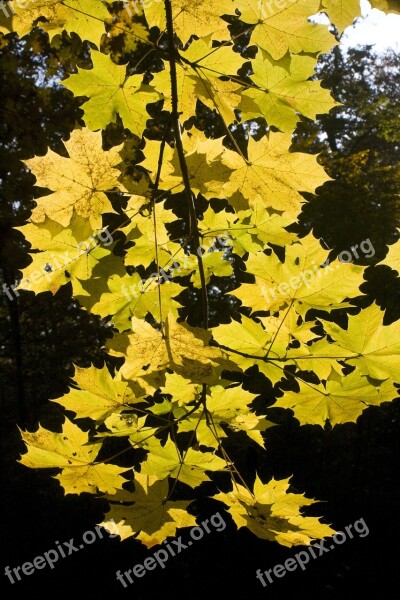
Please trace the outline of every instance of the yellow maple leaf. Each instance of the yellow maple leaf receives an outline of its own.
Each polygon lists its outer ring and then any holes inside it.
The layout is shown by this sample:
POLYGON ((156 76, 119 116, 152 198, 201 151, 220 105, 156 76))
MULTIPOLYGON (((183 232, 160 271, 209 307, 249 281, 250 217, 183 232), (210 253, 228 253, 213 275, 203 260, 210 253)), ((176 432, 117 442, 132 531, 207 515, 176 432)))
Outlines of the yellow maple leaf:
POLYGON ((53 37, 64 30, 70 33, 74 32, 80 36, 82 40, 87 40, 99 46, 102 37, 105 33, 105 27, 104 22, 111 17, 105 3, 112 0, 105 0, 104 3, 94 0, 33 0, 27 2, 25 7, 14 6, 14 15, 12 21, 12 29, 21 37, 29 33, 36 23, 53 37))
POLYGON ((169 489, 168 478, 161 481, 154 476, 135 473, 135 492, 129 492, 125 490, 110 498, 110 508, 103 523, 99 524, 114 534, 118 533, 122 541, 134 535, 148 548, 160 544, 168 537, 176 536, 176 529, 196 525, 196 518, 187 512, 187 508, 191 501, 166 501, 169 489), (115 521, 115 526, 109 525, 111 520, 115 521))
POLYGON ((78 215, 89 221, 93 229, 101 228, 103 214, 109 212, 115 212, 106 195, 107 191, 121 189, 122 185, 118 181, 118 172, 115 168, 121 161, 119 154, 121 146, 112 148, 106 152, 102 149, 102 139, 101 132, 92 132, 87 129, 76 129, 71 134, 70 138, 65 144, 70 158, 61 156, 50 149, 44 157, 37 156, 24 162, 36 177, 38 186, 49 188, 53 193, 36 200, 37 206, 33 211, 31 219, 34 223, 40 223, 44 221, 46 215, 51 219, 67 228, 74 214, 78 215))
POLYGON ((398 273, 400 273, 400 241, 398 241, 394 244, 389 246, 389 250, 385 258, 378 264, 386 265, 398 273))
POLYGON ((86 369, 75 367, 75 371, 73 379, 79 389, 70 388, 69 392, 62 397, 54 401, 68 410, 75 412, 77 418, 90 418, 97 421, 102 421, 112 414, 118 413, 139 401, 134 395, 127 382, 120 381, 116 378, 112 378, 108 370, 105 366, 100 370, 92 366, 86 369))
MULTIPOLYGON (((209 140, 200 131, 186 132, 183 136, 186 162, 192 191, 196 194, 201 194, 208 199, 215 197, 220 198, 225 196, 224 184, 231 174, 231 168, 222 162, 221 158, 224 152, 224 147, 221 140, 209 140)), ((164 160, 160 180, 160 188, 176 193, 181 192, 184 188, 177 150, 167 146, 164 151, 164 160)), ((146 144, 146 156, 141 165, 149 171, 150 176, 154 179, 157 172, 160 149, 160 142, 149 140, 146 144)))
POLYGON ((223 352, 208 345, 212 335, 205 330, 198 328, 192 328, 184 323, 178 323, 172 315, 168 315, 165 321, 165 327, 164 336, 145 321, 132 317, 132 324, 133 334, 129 335, 129 344, 126 350, 126 360, 121 369, 121 374, 128 379, 139 377, 170 368, 193 383, 216 383, 219 379, 222 369, 234 366, 226 360, 223 352))
POLYGON ((230 360, 238 366, 243 371, 257 365, 260 371, 275 384, 283 378, 282 366, 279 362, 275 364, 273 359, 284 359, 287 353, 288 338, 286 334, 282 332, 280 327, 266 331, 262 325, 243 315, 240 323, 236 321, 213 328, 212 332, 213 338, 224 350, 228 355, 230 360))
POLYGON ((333 373, 325 384, 313 384, 300 382, 300 392, 286 391, 283 396, 276 401, 272 408, 276 407, 294 410, 294 415, 302 425, 309 424, 318 424, 322 426, 329 420, 332 426, 349 422, 356 422, 357 419, 367 407, 372 405, 377 406, 384 402, 393 400, 398 392, 391 382, 387 381, 378 387, 371 385, 365 377, 360 376, 359 372, 356 371, 345 377, 333 373))
POLYGON ((221 386, 213 386, 206 398, 206 406, 212 420, 212 426, 210 426, 200 408, 188 418, 179 422, 178 431, 194 431, 199 444, 217 449, 219 448, 219 440, 228 436, 220 424, 225 423, 230 430, 235 432, 244 431, 248 437, 264 448, 264 441, 261 432, 272 426, 269 422, 250 411, 249 404, 255 399, 254 395, 237 386, 226 389, 221 386))
POLYGON ((193 488, 198 487, 202 482, 211 481, 205 471, 223 471, 226 467, 226 462, 222 459, 211 452, 201 452, 190 448, 184 452, 180 452, 174 442, 169 437, 166 443, 163 447, 159 442, 158 446, 153 446, 145 461, 141 463, 141 473, 155 476, 159 479, 163 479, 168 476, 175 478, 193 488))
POLYGON ((120 332, 130 329, 132 315, 142 319, 149 313, 158 319, 160 312, 159 292, 161 295, 161 309, 178 316, 177 310, 181 304, 172 299, 182 291, 181 287, 174 283, 161 284, 156 277, 150 277, 145 283, 136 272, 131 276, 124 276, 112 275, 108 280, 107 284, 110 291, 102 294, 100 300, 91 308, 92 312, 104 317, 110 315, 112 323, 120 332))
MULTIPOLYGON (((234 77, 243 64, 244 60, 239 53, 233 51, 231 46, 225 45, 213 47, 210 37, 193 41, 188 49, 181 53, 182 59, 176 64, 177 74, 177 85, 179 97, 179 104, 183 123, 195 114, 198 99, 211 108, 217 110, 227 125, 237 119, 234 110, 240 102, 240 91, 242 86, 230 81, 223 81, 219 77, 232 75, 234 77)), ((152 84, 157 89, 163 90, 163 94, 167 101, 166 108, 171 111, 171 99, 169 63, 166 63, 163 71, 154 74, 152 84)))
POLYGON ((315 504, 314 500, 307 498, 302 494, 288 493, 289 479, 277 480, 273 479, 264 485, 257 475, 254 485, 253 493, 238 483, 232 492, 218 494, 213 498, 222 502, 228 506, 228 511, 231 515, 238 528, 246 527, 260 538, 278 542, 282 545, 289 547, 296 545, 308 545, 314 540, 330 536, 336 533, 329 526, 321 523, 317 517, 304 517, 299 510, 304 506, 315 504))
MULTIPOLYGON (((75 216, 71 222, 72 229, 65 229, 59 224, 46 218, 44 223, 35 224, 30 223, 19 228, 31 245, 33 250, 42 250, 31 254, 32 262, 22 270, 22 279, 17 287, 38 293, 50 290, 54 295, 60 287, 70 282, 75 294, 82 293, 81 282, 89 279, 100 264, 105 268, 115 268, 115 262, 119 260, 112 254, 110 249, 103 247, 100 240, 93 233, 88 237, 85 224, 89 224, 90 232, 90 222, 75 216), (80 237, 74 237, 82 232, 80 237)), ((109 237, 109 242, 113 239, 109 237)))
POLYGON ((345 28, 351 25, 355 19, 361 15, 360 0, 323 0, 322 4, 323 6, 322 10, 327 14, 330 20, 337 28, 340 35, 345 28))
POLYGON ((89 435, 66 418, 61 433, 55 433, 40 427, 36 432, 32 433, 21 431, 22 438, 27 447, 27 453, 23 455, 19 462, 27 467, 36 468, 62 468, 62 473, 54 477, 60 482, 66 494, 94 493, 98 491, 113 494, 127 481, 120 475, 127 469, 110 464, 102 463, 96 464, 95 460, 101 448, 101 443, 88 444, 89 435))
POLYGON ((166 226, 170 222, 174 221, 176 217, 173 212, 165 209, 162 204, 157 204, 154 215, 153 211, 148 211, 133 215, 130 220, 129 224, 121 229, 125 234, 128 242, 135 242, 133 246, 128 248, 125 259, 125 265, 131 265, 136 267, 142 265, 146 268, 158 258, 158 263, 160 267, 166 268, 171 263, 172 259, 184 254, 183 248, 179 243, 171 241, 166 226))
POLYGON ((291 135, 287 133, 270 133, 269 137, 265 137, 257 142, 250 137, 248 147, 248 160, 236 152, 226 149, 221 159, 233 172, 224 186, 225 193, 230 202, 235 199, 235 195, 239 195, 245 198, 250 206, 261 206, 283 212, 287 212, 294 217, 299 214, 303 200, 300 191, 314 193, 316 188, 329 179, 322 167, 318 163, 315 156, 296 152, 288 152, 291 145, 291 135))
POLYGON ((400 362, 398 358, 400 351, 400 321, 383 327, 383 313, 376 304, 362 310, 358 315, 349 317, 348 329, 344 330, 336 324, 321 319, 325 330, 334 341, 330 346, 332 353, 340 353, 349 365, 356 366, 359 374, 368 376, 374 379, 383 380, 390 378, 394 381, 400 383, 400 362))
MULTIPOLYGON (((217 3, 213 0, 174 0, 172 4, 172 13, 175 32, 185 44, 193 33, 201 38, 211 34, 213 38, 222 40, 229 39, 229 33, 227 27, 227 22, 221 19, 222 15, 234 14, 235 6, 234 0, 221 0, 217 3)), ((161 0, 155 0, 144 5, 144 11, 149 27, 157 26, 162 32, 166 27, 166 21, 163 3, 160 5, 161 0)))
POLYGON ((335 44, 335 40, 326 26, 309 22, 308 18, 318 12, 320 5, 320 0, 291 0, 282 7, 282 3, 268 0, 236 0, 235 5, 241 13, 241 20, 255 26, 251 38, 251 42, 270 53, 275 60, 282 58, 288 50, 292 53, 297 54, 301 52, 312 53, 327 52, 335 44))
POLYGON ((167 373, 165 386, 161 387, 161 392, 172 396, 172 400, 180 405, 184 405, 195 400, 198 400, 202 385, 189 383, 188 380, 175 373, 167 373))
POLYGON ((256 286, 260 293, 254 296, 255 284, 244 284, 231 293, 240 299, 244 305, 251 306, 253 310, 272 311, 281 310, 285 307, 292 307, 299 314, 303 316, 312 308, 319 308, 328 311, 345 306, 343 301, 347 298, 360 295, 359 288, 363 281, 364 267, 342 262, 336 260, 331 263, 327 262, 328 252, 322 248, 319 241, 311 234, 286 248, 284 263, 273 253, 269 256, 261 252, 251 255, 246 263, 247 272, 256 276, 256 286))
POLYGON ((328 113, 337 104, 333 99, 329 90, 322 88, 320 82, 307 80, 314 74, 315 62, 314 57, 299 55, 293 55, 290 59, 286 56, 278 62, 271 60, 266 53, 260 50, 252 63, 253 74, 249 77, 257 87, 253 87, 243 92, 240 107, 243 120, 264 116, 270 126, 275 126, 283 131, 289 131, 294 129, 302 114, 311 119, 315 119, 318 113, 328 113))
POLYGON ((67 80, 63 81, 63 85, 77 96, 88 96, 89 100, 82 105, 85 122, 88 128, 93 130, 104 129, 108 124, 116 121, 117 113, 119 114, 125 127, 141 138, 149 116, 146 110, 146 104, 157 101, 161 96, 151 87, 143 84, 143 75, 134 75, 127 77, 126 72, 126 67, 115 64, 110 57, 100 52, 93 50, 91 54, 93 69, 79 69, 77 74, 71 75, 67 80))

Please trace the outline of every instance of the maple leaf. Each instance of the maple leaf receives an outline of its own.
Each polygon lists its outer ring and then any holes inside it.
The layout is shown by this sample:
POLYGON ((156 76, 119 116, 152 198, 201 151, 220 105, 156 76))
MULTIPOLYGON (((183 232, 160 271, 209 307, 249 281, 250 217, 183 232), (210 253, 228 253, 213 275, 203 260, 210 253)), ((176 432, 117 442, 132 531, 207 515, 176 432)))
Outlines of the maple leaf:
POLYGON ((105 33, 104 21, 110 18, 110 14, 106 8, 105 3, 94 0, 35 0, 26 4, 21 11, 17 9, 12 21, 12 29, 21 37, 29 33, 36 23, 53 37, 65 30, 70 34, 75 33, 79 35, 82 40, 87 40, 99 46, 101 38, 105 33))
POLYGON ((213 498, 222 502, 228 506, 228 511, 231 515, 238 528, 246 527, 260 538, 278 542, 282 545, 289 547, 296 545, 308 545, 314 540, 330 536, 336 533, 329 526, 321 523, 317 517, 304 517, 300 512, 301 508, 315 503, 313 499, 308 499, 304 495, 288 493, 289 479, 277 480, 273 479, 264 485, 256 475, 253 494, 241 485, 237 483, 234 491, 226 493, 219 493, 213 498))
POLYGON ((193 488, 199 486, 202 482, 210 480, 205 471, 220 471, 226 468, 226 462, 214 454, 209 452, 201 452, 190 448, 186 451, 181 453, 169 437, 164 447, 160 443, 157 448, 153 446, 145 461, 141 463, 141 473, 155 476, 159 479, 163 479, 168 476, 175 478, 193 488))
MULTIPOLYGON (((203 254, 202 259, 202 263, 204 271, 204 279, 207 286, 210 282, 211 276, 214 275, 218 277, 230 277, 233 273, 233 268, 231 263, 225 259, 225 251, 210 251, 203 254)), ((202 287, 202 280, 201 280, 197 258, 193 256, 187 261, 184 266, 179 269, 179 276, 191 274, 191 281, 195 287, 200 288, 202 287)))
POLYGON ((35 223, 40 223, 44 221, 46 215, 51 219, 67 228, 74 214, 89 220, 93 230, 101 228, 101 218, 103 214, 115 212, 105 192, 122 189, 122 185, 117 181, 118 173, 115 168, 120 162, 119 150, 121 146, 115 147, 106 152, 102 151, 102 141, 101 132, 95 133, 85 129, 76 129, 71 134, 70 139, 64 143, 70 158, 61 156, 50 149, 44 157, 35 157, 24 162, 35 176, 38 186, 49 188, 53 193, 37 200, 37 206, 32 213, 31 220, 35 223))
POLYGON ((293 311, 286 311, 284 315, 260 318, 261 324, 243 315, 240 322, 234 321, 226 325, 220 325, 212 330, 214 340, 221 346, 228 355, 230 360, 244 371, 256 365, 261 373, 270 379, 274 384, 280 381, 284 375, 283 365, 295 364, 301 371, 309 370, 315 373, 320 379, 327 378, 333 368, 339 368, 330 346, 323 340, 318 340, 310 345, 305 345, 315 339, 315 334, 312 330, 316 323, 312 321, 298 324, 298 315, 293 311), (290 348, 295 340, 296 348, 290 348))
MULTIPOLYGON (((128 437, 133 446, 145 447, 152 443, 151 441, 147 445, 147 441, 154 439, 154 435, 157 429, 146 426, 147 415, 144 417, 139 417, 133 412, 124 412, 123 414, 115 412, 105 419, 104 424, 107 428, 107 431, 97 432, 96 438, 113 437, 128 437)), ((143 398, 139 400, 143 402, 143 398)))
POLYGON ((329 345, 332 354, 341 354, 348 364, 356 366, 360 375, 367 375, 373 379, 382 380, 390 378, 394 381, 400 383, 400 362, 398 358, 400 351, 400 323, 396 322, 387 326, 383 326, 383 314, 378 306, 374 304, 360 312, 357 316, 349 316, 348 330, 344 330, 337 325, 321 319, 325 331, 335 342, 329 345))
MULTIPOLYGON (((200 37, 205 37, 211 34, 214 39, 226 39, 230 37, 227 28, 227 23, 221 19, 222 15, 234 14, 235 6, 234 0, 221 0, 217 3, 212 0, 175 0, 172 4, 172 13, 175 31, 183 43, 187 42, 189 38, 193 33, 200 37)), ((157 27, 163 31, 166 27, 166 23, 165 14, 158 4, 162 0, 156 0, 144 6, 144 11, 149 27, 157 27)))
POLYGON ((276 330, 266 331, 261 324, 257 323, 251 319, 242 315, 241 322, 233 321, 227 325, 220 325, 212 330, 213 338, 227 353, 230 360, 236 364, 242 371, 257 365, 260 371, 274 383, 278 382, 283 376, 282 368, 280 364, 274 364, 273 358, 285 358, 288 343, 286 335, 282 341, 282 334, 278 336, 276 330))
POLYGON ((301 424, 319 424, 323 426, 328 419, 332 426, 349 422, 356 422, 357 419, 367 407, 373 405, 377 406, 384 402, 393 400, 397 394, 396 388, 388 380, 378 387, 372 386, 368 380, 356 371, 345 377, 333 373, 325 383, 318 385, 300 382, 300 391, 295 393, 291 391, 285 392, 283 397, 278 399, 273 406, 293 410, 295 416, 301 424))
POLYGON ((200 410, 195 412, 187 419, 180 421, 178 431, 195 431, 197 441, 202 445, 218 449, 220 439, 228 436, 221 426, 221 422, 227 425, 231 431, 243 431, 255 442, 264 447, 264 442, 261 432, 272 426, 269 422, 250 411, 248 405, 254 400, 255 396, 239 387, 235 387, 226 389, 221 386, 213 386, 210 394, 206 399, 207 410, 212 417, 212 426, 210 426, 200 410))
POLYGON ((186 511, 192 501, 166 501, 169 489, 168 478, 160 481, 154 476, 135 473, 135 492, 122 491, 110 498, 110 509, 106 516, 107 518, 100 525, 110 530, 110 525, 107 521, 115 520, 116 529, 113 525, 113 533, 117 530, 122 540, 134 536, 149 548, 162 543, 168 537, 174 537, 178 528, 196 525, 196 519, 186 511))
POLYGON ((314 156, 296 152, 288 153, 291 143, 291 135, 284 133, 271 133, 268 137, 264 137, 258 143, 250 137, 248 145, 248 160, 236 152, 226 149, 222 157, 223 163, 227 165, 233 172, 224 186, 225 193, 231 204, 235 205, 235 195, 243 196, 252 207, 260 206, 278 211, 287 212, 294 217, 300 212, 301 204, 304 200, 298 191, 314 193, 316 188, 324 183, 328 178, 324 170, 317 162, 314 156))
POLYGON ((174 298, 183 290, 178 284, 168 283, 161 286, 156 277, 150 278, 144 283, 136 272, 131 276, 125 276, 121 277, 117 275, 110 277, 107 283, 110 291, 102 294, 100 299, 91 309, 93 313, 103 316, 112 315, 112 322, 119 331, 125 331, 131 327, 131 320, 132 316, 142 319, 149 313, 158 318, 160 309, 159 302, 159 292, 161 296, 161 303, 162 309, 178 317, 177 310, 180 305, 174 298))
POLYGON ((373 8, 376 8, 385 12, 400 13, 400 4, 399 0, 371 0, 370 3, 373 8))
POLYGON ((101 443, 88 444, 89 435, 66 418, 61 433, 54 433, 39 426, 37 432, 32 433, 21 431, 22 438, 27 447, 27 453, 23 455, 19 462, 24 465, 33 468, 62 468, 62 473, 54 477, 60 482, 66 494, 80 494, 84 492, 93 493, 97 491, 113 494, 127 481, 120 475, 127 470, 116 465, 101 463, 96 465, 95 460, 101 448, 101 443))
MULTIPOLYGON (((181 53, 182 59, 177 65, 177 84, 179 95, 179 102, 182 114, 182 122, 188 120, 196 111, 197 100, 199 99, 207 106, 212 109, 216 109, 227 125, 236 120, 235 109, 240 101, 241 86, 234 82, 220 80, 221 76, 235 75, 243 64, 244 60, 238 52, 233 52, 231 46, 223 45, 214 48, 209 37, 193 41, 187 50, 181 53)), ((156 89, 167 90, 170 86, 170 75, 169 64, 167 63, 164 70, 155 74, 152 83, 156 89)), ((171 111, 171 92, 164 91, 163 95, 168 101, 167 108, 171 111)))
POLYGON ((175 220, 176 216, 172 212, 165 209, 162 205, 158 204, 155 209, 155 214, 149 211, 144 214, 142 212, 131 217, 129 224, 121 229, 125 234, 127 242, 133 242, 134 246, 128 248, 125 259, 125 265, 131 265, 136 267, 142 264, 146 269, 153 262, 158 261, 160 266, 166 267, 173 257, 183 253, 183 247, 179 244, 170 240, 166 224, 175 220), (157 249, 155 242, 157 237, 157 249))
MULTIPOLYGON (((201 132, 188 132, 182 137, 185 148, 185 157, 191 189, 195 194, 201 194, 208 199, 225 196, 224 184, 231 174, 231 169, 223 163, 221 159, 225 149, 221 140, 208 140, 201 132)), ((160 179, 162 188, 177 193, 184 189, 181 170, 177 150, 167 146, 164 151, 165 162, 162 169, 160 179)), ((151 177, 154 178, 158 168, 158 160, 160 152, 160 142, 146 142, 146 156, 141 165, 149 171, 151 177)))
POLYGON ((319 81, 307 81, 314 73, 315 61, 313 57, 295 55, 290 58, 285 57, 278 62, 271 60, 265 52, 259 51, 256 58, 252 62, 253 75, 249 77, 258 88, 253 87, 243 92, 240 107, 243 120, 264 116, 270 126, 274 125, 283 131, 293 130, 300 118, 300 114, 315 120, 317 113, 328 113, 337 103, 333 100, 329 90, 322 88, 319 81))
POLYGON ((256 205, 253 209, 247 212, 239 212, 238 215, 243 215, 248 223, 251 232, 252 228, 255 235, 262 245, 263 249, 270 243, 280 246, 289 244, 295 241, 295 237, 293 233, 289 233, 286 229, 291 223, 292 219, 288 213, 275 213, 273 210, 269 211, 268 210, 256 205))
POLYGON ((80 217, 73 217, 71 224, 73 229, 65 229, 59 224, 46 218, 44 223, 38 225, 30 223, 19 228, 35 250, 41 250, 41 252, 31 254, 32 262, 22 270, 22 279, 17 287, 33 291, 37 293, 51 291, 54 295, 61 286, 71 282, 75 294, 82 293, 81 281, 89 279, 100 262, 107 263, 107 267, 114 268, 115 257, 109 249, 103 247, 95 235, 86 237, 85 232, 84 220, 80 217), (81 239, 73 237, 81 232, 81 239))
POLYGON ((88 96, 89 100, 82 105, 84 112, 84 119, 88 128, 92 130, 104 129, 110 123, 114 123, 118 113, 126 128, 139 137, 143 134, 149 116, 146 110, 146 104, 157 101, 161 96, 151 87, 143 84, 143 75, 137 75, 127 76, 125 66, 120 66, 114 63, 109 56, 93 50, 91 54, 94 69, 78 69, 78 74, 71 75, 67 80, 63 81, 63 85, 77 96, 88 96))
POLYGON ((161 393, 171 395, 174 401, 179 404, 186 404, 195 400, 198 400, 201 389, 201 385, 197 384, 193 384, 183 377, 175 373, 167 373, 165 378, 166 380, 165 385, 161 389, 161 393))
POLYGON ((389 250, 385 258, 378 264, 386 265, 398 273, 400 273, 400 241, 398 241, 394 244, 389 246, 389 250))
POLYGON ((135 317, 132 318, 132 326, 133 334, 128 336, 129 344, 126 350, 126 360, 121 369, 121 374, 128 379, 159 371, 165 371, 168 367, 194 383, 215 383, 219 378, 222 369, 234 366, 225 359, 223 352, 208 345, 212 335, 205 330, 190 327, 184 323, 177 323, 171 314, 165 319, 165 330, 164 335, 145 322, 135 317))
MULTIPOLYGON (((310 345, 304 343, 295 348, 289 348, 286 353, 285 360, 288 364, 295 364, 300 371, 309 371, 315 374, 321 381, 329 378, 333 369, 342 376, 342 367, 338 361, 344 358, 343 353, 336 347, 334 352, 332 347, 325 337, 321 339, 313 340, 310 345)), ((293 311, 292 315, 297 316, 293 311)), ((311 324, 315 326, 316 322, 311 324)))
POLYGON ((341 34, 345 28, 353 24, 353 22, 357 17, 361 16, 360 0, 322 0, 322 9, 328 16, 331 22, 337 27, 339 34, 341 34))
POLYGON ((308 18, 318 12, 320 5, 320 0, 291 0, 282 8, 281 3, 273 2, 269 0, 260 0, 256 2, 252 0, 236 0, 235 5, 241 14, 240 20, 255 26, 251 38, 251 42, 270 53, 273 59, 281 59, 289 49, 291 53, 297 54, 302 52, 313 53, 320 53, 330 50, 335 41, 329 32, 326 26, 309 22, 308 18))
POLYGON ((104 421, 110 414, 118 413, 139 401, 135 396, 129 386, 128 382, 119 381, 115 378, 112 378, 107 368, 98 369, 93 366, 87 369, 75 367, 75 373, 73 379, 79 389, 70 388, 69 392, 62 397, 57 399, 56 402, 68 410, 75 412, 77 418, 90 418, 96 421, 104 421))
POLYGON ((283 215, 276 213, 271 214, 266 210, 256 206, 253 210, 238 211, 234 214, 223 211, 216 213, 210 208, 203 214, 203 218, 198 224, 199 230, 204 240, 208 238, 219 238, 223 241, 226 248, 232 247, 234 253, 242 257, 246 252, 254 253, 266 247, 268 242, 281 246, 287 244, 296 239, 293 234, 284 229, 292 223, 292 218, 288 215, 283 215))
POLYGON ((327 262, 328 252, 322 248, 318 240, 311 234, 286 248, 285 259, 282 263, 274 253, 269 255, 259 252, 250 256, 246 263, 247 272, 256 276, 256 284, 259 294, 254 302, 254 284, 244 284, 236 290, 231 293, 241 300, 243 304, 251 306, 252 310, 271 311, 281 310, 286 306, 294 309, 299 314, 303 316, 312 308, 317 308, 330 311, 336 308, 344 307, 344 299, 355 295, 363 281, 364 267, 338 261, 327 262))

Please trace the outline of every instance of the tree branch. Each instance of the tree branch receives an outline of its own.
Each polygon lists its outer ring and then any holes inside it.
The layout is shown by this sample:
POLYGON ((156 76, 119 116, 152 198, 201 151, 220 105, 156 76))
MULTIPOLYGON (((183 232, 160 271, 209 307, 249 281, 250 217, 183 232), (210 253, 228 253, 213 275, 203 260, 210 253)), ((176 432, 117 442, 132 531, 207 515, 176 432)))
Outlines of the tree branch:
MULTIPOLYGON (((179 119, 179 102, 177 78, 176 62, 178 55, 174 41, 174 30, 171 0, 164 0, 166 15, 168 44, 169 46, 169 57, 171 89, 172 118, 175 142, 177 152, 184 185, 184 191, 188 207, 189 219, 189 237, 193 239, 196 245, 197 250, 200 246, 200 233, 198 227, 196 212, 193 193, 191 189, 190 176, 187 165, 181 135, 181 127, 179 119)), ((208 300, 203 261, 201 256, 196 251, 201 285, 202 311, 202 324, 204 329, 208 329, 208 300)))

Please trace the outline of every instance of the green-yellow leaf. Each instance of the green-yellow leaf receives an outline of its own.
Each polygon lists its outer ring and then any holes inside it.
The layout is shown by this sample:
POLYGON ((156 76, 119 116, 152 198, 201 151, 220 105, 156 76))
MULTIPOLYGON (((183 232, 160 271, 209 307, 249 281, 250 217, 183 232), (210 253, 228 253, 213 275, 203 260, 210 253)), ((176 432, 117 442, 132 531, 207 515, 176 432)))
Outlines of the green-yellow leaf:
POLYGON ((168 282, 164 284, 158 283, 157 277, 151 277, 145 281, 135 272, 132 276, 123 276, 113 275, 108 279, 107 284, 110 291, 102 294, 100 300, 91 308, 92 312, 101 316, 112 316, 111 321, 120 332, 130 329, 132 315, 140 319, 145 317, 148 313, 152 314, 155 318, 159 317, 160 308, 159 293, 161 294, 161 309, 176 315, 180 304, 174 299, 183 289, 176 284, 168 282))
POLYGON ((286 408, 294 411, 294 415, 302 425, 307 424, 318 424, 322 426, 329 420, 332 426, 349 422, 356 422, 357 419, 367 407, 373 405, 377 406, 384 402, 393 400, 398 394, 392 383, 386 381, 379 387, 372 385, 365 377, 361 377, 359 373, 356 371, 345 377, 335 376, 330 378, 325 384, 312 384, 300 382, 300 392, 289 391, 276 401, 273 407, 286 408))
POLYGON ((116 121, 117 113, 121 118, 124 126, 140 138, 146 126, 149 115, 146 110, 146 104, 159 100, 159 94, 151 87, 143 84, 143 75, 134 75, 127 77, 126 72, 126 67, 115 64, 109 56, 93 50, 91 54, 93 70, 79 69, 79 73, 72 75, 62 84, 77 96, 88 96, 89 100, 82 105, 84 112, 84 119, 88 128, 92 130, 104 129, 107 125, 116 121))
POLYGON ((88 40, 99 47, 101 38, 105 33, 105 21, 111 17, 104 3, 94 0, 33 0, 27 2, 24 7, 14 6, 15 14, 12 19, 12 29, 21 37, 30 32, 36 23, 52 37, 65 31, 78 34, 82 40, 88 40))
POLYGON ((186 451, 181 453, 171 439, 168 440, 164 447, 160 443, 157 449, 154 445, 145 462, 141 463, 141 474, 153 475, 160 479, 170 476, 194 488, 198 486, 205 481, 211 481, 205 471, 222 471, 226 466, 225 461, 214 454, 209 452, 200 452, 191 448, 186 451))
POLYGON ((330 335, 334 342, 331 346, 333 351, 343 355, 347 363, 356 367, 359 374, 368 376, 374 379, 383 380, 390 378, 394 381, 400 383, 400 363, 399 359, 400 349, 400 321, 383 327, 383 313, 375 304, 363 310, 358 315, 349 317, 348 329, 344 330, 334 323, 322 320, 326 332, 330 335))
POLYGON ((254 310, 275 311, 290 307, 303 317, 312 307, 330 311, 336 308, 344 307, 345 298, 360 295, 359 287, 363 282, 364 267, 341 262, 336 260, 331 263, 327 263, 328 252, 322 248, 318 240, 310 234, 292 245, 286 247, 285 261, 281 262, 274 252, 268 256, 261 252, 251 255, 246 263, 247 271, 256 276, 256 284, 244 284, 232 293, 241 300, 244 305, 249 306, 254 310), (259 293, 255 295, 255 288, 259 293))
POLYGON ((316 115, 322 113, 328 113, 336 104, 331 95, 329 90, 322 88, 319 81, 308 81, 309 77, 314 74, 315 60, 309 56, 295 55, 290 58, 285 57, 277 63, 269 58, 265 52, 259 51, 252 63, 254 74, 249 77, 258 88, 253 87, 243 92, 240 107, 243 120, 264 116, 270 126, 275 126, 283 131, 292 131, 299 120, 301 114, 311 119, 315 119, 316 115))
POLYGON ((75 239, 74 235, 79 235, 80 231, 84 232, 85 227, 79 228, 78 221, 85 221, 80 217, 72 219, 76 225, 73 230, 60 228, 57 224, 46 218, 44 223, 36 224, 30 223, 20 228, 25 237, 32 245, 32 250, 42 250, 31 254, 32 262, 22 270, 22 278, 18 287, 38 293, 50 290, 54 295, 61 286, 71 282, 75 294, 82 293, 81 282, 89 279, 97 266, 104 261, 110 268, 114 267, 114 256, 109 249, 103 247, 95 235, 86 238, 82 235, 75 239))

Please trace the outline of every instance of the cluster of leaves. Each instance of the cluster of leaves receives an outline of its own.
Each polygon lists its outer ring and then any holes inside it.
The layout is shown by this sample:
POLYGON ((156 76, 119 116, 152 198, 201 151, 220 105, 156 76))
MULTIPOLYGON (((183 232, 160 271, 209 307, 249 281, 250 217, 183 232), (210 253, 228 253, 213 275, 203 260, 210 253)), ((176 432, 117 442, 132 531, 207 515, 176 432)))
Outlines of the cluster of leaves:
MULTIPOLYGON (((315 502, 289 490, 289 480, 246 483, 228 454, 224 440, 242 436, 263 447, 272 424, 243 385, 243 373, 254 367, 275 387, 277 408, 291 409, 301 424, 334 425, 355 421, 366 407, 392 400, 397 394, 395 383, 400 381, 400 326, 383 326, 383 314, 375 304, 356 314, 353 300, 361 295, 364 267, 327 259, 329 254, 312 234, 300 239, 290 231, 301 210, 304 193, 311 194, 329 178, 315 156, 292 150, 292 134, 299 120, 329 111, 337 103, 312 75, 319 55, 330 50, 345 27, 359 15, 359 1, 303 0, 272 3, 266 0, 177 0, 147 3, 139 16, 120 4, 90 0, 38 0, 12 18, 12 28, 20 37, 39 25, 58 43, 60 34, 78 35, 90 51, 90 63, 64 79, 63 84, 81 103, 83 115, 60 154, 52 151, 25 161, 40 187, 51 191, 38 197, 28 224, 20 229, 32 246, 32 263, 24 270, 20 288, 55 292, 68 283, 81 307, 112 322, 115 334, 107 346, 118 367, 112 375, 107 368, 76 368, 71 390, 56 402, 76 415, 79 425, 66 418, 61 433, 40 428, 34 433, 21 432, 28 449, 20 461, 31 468, 61 468, 57 477, 66 493, 104 493, 111 506, 106 519, 114 518, 122 539, 133 535, 150 547, 175 534, 177 528, 194 525, 192 489, 215 489, 216 476, 227 490, 212 497, 225 505, 238 527, 246 526, 256 535, 291 547, 331 535, 334 531, 317 518, 301 514, 301 508, 315 502), (228 290, 227 314, 214 314, 210 309, 211 298, 228 290), (335 27, 329 28, 309 18, 319 12, 326 13, 335 27), (213 135, 202 130, 201 116, 206 112, 214 121, 213 135), (120 455, 133 449, 132 466, 118 465, 120 455), (186 319, 188 299, 196 305, 186 319), (340 324, 335 322, 335 311, 341 311, 340 324)), ((399 243, 392 246, 385 263, 399 270, 399 243)))

